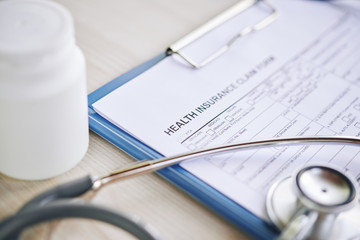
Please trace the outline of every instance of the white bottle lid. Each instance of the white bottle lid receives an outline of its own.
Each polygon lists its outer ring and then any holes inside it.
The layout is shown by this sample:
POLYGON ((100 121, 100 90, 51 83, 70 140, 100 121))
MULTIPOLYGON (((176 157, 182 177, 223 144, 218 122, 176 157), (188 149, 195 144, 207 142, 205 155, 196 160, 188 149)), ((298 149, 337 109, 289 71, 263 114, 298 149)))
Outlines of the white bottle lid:
POLYGON ((54 51, 58 51, 65 46, 74 45, 74 31, 72 18, 68 11, 58 4, 50 1, 32 0, 9 0, 1 2, 0 15, 0 57, 7 60, 20 61, 32 60, 35 56, 46 54, 54 51))

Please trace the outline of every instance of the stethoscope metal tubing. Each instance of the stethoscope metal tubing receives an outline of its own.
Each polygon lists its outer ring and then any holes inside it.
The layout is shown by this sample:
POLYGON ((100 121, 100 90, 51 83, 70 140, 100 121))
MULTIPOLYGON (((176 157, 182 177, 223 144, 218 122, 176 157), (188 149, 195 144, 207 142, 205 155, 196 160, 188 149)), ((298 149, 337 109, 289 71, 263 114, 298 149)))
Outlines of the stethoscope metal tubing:
POLYGON ((235 151, 255 149, 282 146, 302 145, 327 144, 333 144, 338 145, 343 144, 360 146, 360 138, 347 136, 317 136, 305 137, 301 136, 299 137, 287 137, 256 140, 242 142, 214 147, 195 151, 173 156, 159 159, 142 161, 121 169, 114 171, 107 175, 94 178, 93 183, 93 189, 97 189, 106 184, 131 177, 154 171, 180 163, 189 160, 216 154, 227 153, 235 151))

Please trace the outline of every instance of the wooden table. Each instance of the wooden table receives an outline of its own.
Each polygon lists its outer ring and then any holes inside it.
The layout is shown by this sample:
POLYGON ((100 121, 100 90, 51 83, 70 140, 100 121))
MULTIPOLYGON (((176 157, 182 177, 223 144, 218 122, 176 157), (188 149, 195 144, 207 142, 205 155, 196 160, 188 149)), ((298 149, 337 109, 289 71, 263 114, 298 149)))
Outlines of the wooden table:
MULTIPOLYGON (((194 1, 186 0, 108 0, 104 1, 90 0, 57 0, 71 12, 74 18, 77 43, 84 52, 87 62, 87 78, 88 94, 116 77, 164 51, 168 45, 228 7, 234 4, 235 0, 198 0, 194 1)), ((90 200, 96 204, 100 204, 119 211, 124 211, 136 215, 153 226, 164 239, 245 239, 250 238, 178 189, 155 174, 148 174, 128 181, 116 183, 101 190, 90 200)), ((10 215, 29 199, 44 190, 62 182, 82 176, 89 173, 93 175, 101 175, 135 160, 90 131, 90 142, 88 152, 82 161, 70 171, 60 176, 45 181, 26 181, 16 180, 0 174, 0 218, 10 215)), ((67 220, 48 224, 44 224, 29 230, 24 235, 24 239, 131 239, 132 237, 108 225, 85 220, 67 220)))

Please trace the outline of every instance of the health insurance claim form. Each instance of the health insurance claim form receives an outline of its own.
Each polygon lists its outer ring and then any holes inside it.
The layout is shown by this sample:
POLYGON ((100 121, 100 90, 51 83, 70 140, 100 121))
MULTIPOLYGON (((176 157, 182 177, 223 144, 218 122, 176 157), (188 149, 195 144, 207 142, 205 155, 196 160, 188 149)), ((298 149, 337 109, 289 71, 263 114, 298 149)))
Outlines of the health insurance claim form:
MULTIPOLYGON (((173 56, 168 57, 141 75, 115 90, 94 104, 94 109, 104 117, 164 155, 168 156, 188 151, 232 142, 285 136, 342 135, 360 136, 360 23, 359 18, 329 4, 313 1, 293 1, 273 0, 272 3, 279 12, 279 18, 269 26, 238 41, 228 52, 204 67, 197 70, 187 66, 173 56)), ((261 218, 266 219, 265 206, 265 196, 269 187, 275 180, 291 174, 296 169, 310 161, 322 161, 338 165, 359 179, 360 175, 360 159, 359 148, 352 146, 325 146, 313 145, 262 149, 240 152, 182 163, 181 166, 233 200, 237 202, 261 218)), ((201 39, 187 50, 196 56, 203 55, 205 50, 221 43, 215 36, 228 36, 234 33, 234 29, 240 29, 250 22, 254 22, 266 12, 262 6, 255 6, 231 20, 211 33, 208 41, 201 39)))

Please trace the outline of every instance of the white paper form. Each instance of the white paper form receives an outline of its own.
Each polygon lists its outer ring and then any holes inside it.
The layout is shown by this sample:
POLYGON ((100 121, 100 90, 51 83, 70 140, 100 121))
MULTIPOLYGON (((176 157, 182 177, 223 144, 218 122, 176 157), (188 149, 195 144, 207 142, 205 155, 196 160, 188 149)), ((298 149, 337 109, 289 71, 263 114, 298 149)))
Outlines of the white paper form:
MULTIPOLYGON (((138 77, 112 92, 94 104, 94 109, 101 115, 166 156, 210 146, 252 139, 301 135, 360 135, 360 49, 358 45, 360 41, 360 21, 343 11, 323 3, 308 1, 274 1, 273 2, 281 17, 268 27, 241 40, 228 52, 205 67, 197 70, 188 67, 173 57, 168 57, 138 77)), ((183 167, 255 214, 265 219, 265 196, 268 188, 274 181, 293 172, 298 167, 310 161, 322 161, 338 165, 352 173, 356 178, 360 178, 360 156, 358 147, 330 146, 305 146, 273 148, 241 152, 183 163, 183 167)), ((207 48, 197 48, 195 44, 208 46, 220 42, 215 36, 229 36, 229 27, 216 29, 216 35, 211 35, 210 40, 202 39, 188 48, 200 49, 196 54, 202 54, 207 48)), ((253 9, 244 14, 247 19, 256 18, 262 14, 262 9, 253 9)), ((245 21, 242 14, 228 23, 241 28, 245 21)))

